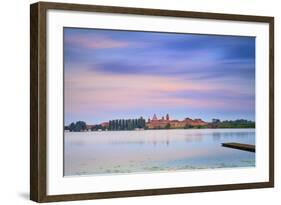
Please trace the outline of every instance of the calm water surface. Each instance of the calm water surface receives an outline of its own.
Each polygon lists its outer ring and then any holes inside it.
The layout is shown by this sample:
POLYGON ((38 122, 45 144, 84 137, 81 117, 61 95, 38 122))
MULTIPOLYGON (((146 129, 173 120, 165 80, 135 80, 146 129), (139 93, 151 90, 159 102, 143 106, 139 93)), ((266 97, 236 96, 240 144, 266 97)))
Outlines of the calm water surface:
POLYGON ((220 143, 227 142, 237 142, 242 143, 255 144, 255 129, 211 129, 183 130, 155 130, 133 131, 115 131, 93 132, 65 132, 64 146, 64 172, 65 176, 78 175, 104 174, 162 171, 185 170, 223 168, 246 167, 251 167, 255 166, 255 153, 222 147, 220 143))

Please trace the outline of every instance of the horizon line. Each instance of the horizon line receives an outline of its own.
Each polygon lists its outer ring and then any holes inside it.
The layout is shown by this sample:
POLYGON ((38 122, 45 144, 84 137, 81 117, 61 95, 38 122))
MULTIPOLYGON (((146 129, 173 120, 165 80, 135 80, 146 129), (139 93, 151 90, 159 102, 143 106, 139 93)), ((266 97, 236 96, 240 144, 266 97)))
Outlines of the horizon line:
MULTIPOLYGON (((201 120, 208 123, 212 122, 212 120, 220 120, 221 122, 224 121, 230 121, 241 120, 245 120, 253 122, 255 122, 255 120, 253 120, 242 118, 235 118, 230 120, 217 118, 212 118, 211 121, 206 121, 202 118, 194 118, 186 117, 182 119, 169 119, 169 121, 178 120, 184 120, 188 118, 194 120, 201 120)), ((86 121, 82 120, 77 120, 70 122, 70 124, 73 123, 80 121, 82 121, 86 123, 87 125, 97 125, 111 121, 116 120, 131 120, 143 118, 145 121, 145 122, 149 120, 148 119, 152 120, 153 117, 144 118, 145 117, 141 116, 137 118, 124 118, 112 119, 104 121, 98 122, 100 123, 88 124, 87 123, 86 121)), ((164 114, 164 116, 160 116, 162 117, 160 118, 157 117, 157 120, 162 120, 162 118, 166 119, 164 114)), ((64 122, 64 126, 68 126, 65 124, 64 122)), ((165 114, 168 115, 170 114, 165 114)))

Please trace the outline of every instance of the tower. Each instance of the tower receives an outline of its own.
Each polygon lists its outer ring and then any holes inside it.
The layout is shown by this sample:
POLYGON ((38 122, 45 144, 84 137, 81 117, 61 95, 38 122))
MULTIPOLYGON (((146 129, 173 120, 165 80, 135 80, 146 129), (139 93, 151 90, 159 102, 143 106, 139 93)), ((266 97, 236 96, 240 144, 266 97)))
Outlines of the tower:
POLYGON ((169 114, 166 115, 166 120, 170 121, 169 120, 169 114))
POLYGON ((152 120, 157 120, 156 114, 154 114, 152 120))

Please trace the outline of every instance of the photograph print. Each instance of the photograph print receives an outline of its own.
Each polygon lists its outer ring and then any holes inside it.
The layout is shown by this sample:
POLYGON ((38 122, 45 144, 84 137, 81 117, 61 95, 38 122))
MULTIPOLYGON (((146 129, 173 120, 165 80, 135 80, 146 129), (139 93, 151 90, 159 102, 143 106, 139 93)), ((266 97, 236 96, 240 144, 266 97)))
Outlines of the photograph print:
POLYGON ((128 174, 185 171, 195 171, 207 169, 238 169, 255 167, 255 37, 247 36, 237 36, 138 31, 64 27, 63 34, 64 78, 64 176, 103 175, 128 174))

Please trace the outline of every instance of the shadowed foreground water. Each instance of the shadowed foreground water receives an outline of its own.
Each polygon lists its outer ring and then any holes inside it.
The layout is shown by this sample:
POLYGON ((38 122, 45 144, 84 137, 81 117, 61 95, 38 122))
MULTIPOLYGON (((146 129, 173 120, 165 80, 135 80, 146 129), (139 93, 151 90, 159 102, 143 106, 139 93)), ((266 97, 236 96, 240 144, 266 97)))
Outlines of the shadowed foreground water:
POLYGON ((251 167, 255 166, 255 153, 222 147, 220 143, 227 142, 234 142, 251 144, 255 144, 255 129, 200 129, 196 130, 186 129, 181 129, 177 130, 155 130, 133 131, 115 131, 93 132, 65 132, 64 145, 64 176, 82 175, 105 174, 162 171, 186 170, 245 167, 251 167))

